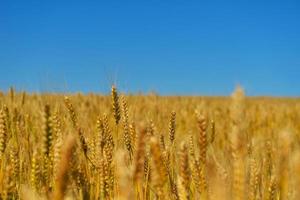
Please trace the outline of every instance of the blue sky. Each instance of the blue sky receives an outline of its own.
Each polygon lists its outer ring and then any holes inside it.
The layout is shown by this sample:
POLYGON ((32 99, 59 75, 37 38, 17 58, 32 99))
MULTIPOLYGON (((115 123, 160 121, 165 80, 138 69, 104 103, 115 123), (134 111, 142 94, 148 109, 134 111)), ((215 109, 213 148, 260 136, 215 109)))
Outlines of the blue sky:
POLYGON ((2 0, 0 4, 0 90, 6 90, 12 85, 21 90, 44 92, 45 91, 72 92, 78 91, 87 92, 108 92, 111 84, 116 82, 121 90, 131 92, 145 92, 154 91, 164 95, 229 95, 237 83, 243 85, 248 95, 300 96, 300 1, 261 1, 180 1, 176 0, 168 1, 151 0, 147 1, 26 1, 2 0))

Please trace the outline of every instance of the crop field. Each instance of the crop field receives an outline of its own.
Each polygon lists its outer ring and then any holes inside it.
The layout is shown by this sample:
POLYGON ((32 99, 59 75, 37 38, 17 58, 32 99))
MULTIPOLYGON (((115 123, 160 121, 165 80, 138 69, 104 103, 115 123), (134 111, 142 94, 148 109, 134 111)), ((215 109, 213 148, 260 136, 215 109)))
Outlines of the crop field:
POLYGON ((132 95, 124 94, 112 85, 111 95, 83 94, 36 94, 16 91, 12 88, 9 92, 0 94, 0 199, 48 199, 59 200, 66 199, 141 200, 164 199, 179 200, 261 200, 300 200, 300 99, 294 98, 246 97, 243 88, 237 87, 230 97, 214 97, 160 96, 155 94, 141 95, 132 95))

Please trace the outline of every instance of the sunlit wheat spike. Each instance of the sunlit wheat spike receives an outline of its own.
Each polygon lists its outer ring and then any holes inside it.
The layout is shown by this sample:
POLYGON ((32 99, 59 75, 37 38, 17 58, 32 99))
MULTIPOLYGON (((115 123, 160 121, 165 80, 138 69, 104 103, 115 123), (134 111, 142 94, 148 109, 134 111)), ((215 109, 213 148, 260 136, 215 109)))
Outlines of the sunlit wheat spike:
POLYGON ((126 100, 124 96, 122 96, 122 103, 123 121, 123 130, 124 134, 123 139, 124 137, 124 143, 129 154, 130 160, 131 160, 133 152, 132 143, 130 134, 129 129, 129 121, 128 106, 126 100))
POLYGON ((112 106, 112 108, 115 120, 115 123, 118 124, 121 118, 121 112, 119 102, 119 98, 116 86, 114 85, 112 85, 111 90, 112 106))
POLYGON ((1 199, 12 199, 13 197, 12 193, 15 192, 16 185, 14 184, 13 175, 12 177, 13 171, 12 173, 12 168, 9 164, 5 169, 4 167, 5 175, 1 181, 2 181, 1 195, 1 199))
POLYGON ((46 190, 49 190, 50 185, 50 181, 52 173, 52 163, 53 159, 51 154, 52 152, 53 146, 52 142, 53 142, 53 132, 51 124, 51 116, 49 103, 44 106, 43 117, 43 142, 42 146, 43 160, 42 172, 43 176, 43 183, 46 190))
POLYGON ((111 131, 109 125, 108 119, 107 115, 103 115, 103 120, 102 118, 103 122, 103 126, 105 134, 108 138, 109 135, 111 135, 111 131))
MULTIPOLYGON (((171 173, 171 166, 170 155, 170 151, 167 149, 162 149, 161 147, 162 153, 162 160, 166 169, 166 171, 169 177, 169 179, 172 178, 171 175, 172 171, 171 173)), ((173 179, 172 180, 173 182, 173 179)))
POLYGON ((146 180, 149 176, 150 172, 150 166, 149 162, 150 156, 148 152, 145 156, 143 168, 144 170, 144 177, 146 180))
POLYGON ((66 107, 67 107, 72 123, 74 128, 78 128, 77 120, 77 116, 75 111, 73 105, 70 100, 66 95, 64 98, 64 101, 66 107))
POLYGON ((97 133, 96 135, 97 139, 96 140, 96 144, 97 148, 99 148, 101 152, 103 150, 106 139, 106 133, 104 129, 104 124, 101 116, 98 116, 96 124, 97 129, 97 133))
POLYGON ((52 132, 50 115, 50 107, 47 103, 44 107, 43 120, 43 146, 42 151, 43 149, 43 154, 48 157, 49 156, 52 145, 52 141, 53 137, 52 132))
POLYGON ((198 118, 199 137, 199 145, 200 159, 203 165, 204 164, 205 166, 206 162, 207 144, 207 120, 205 116, 203 115, 199 115, 198 118))
POLYGON ((86 157, 87 157, 88 149, 88 145, 85 138, 83 134, 83 130, 80 128, 78 128, 77 132, 78 132, 80 144, 81 146, 81 148, 85 156, 86 157))
POLYGON ((259 173, 257 164, 255 159, 251 159, 250 162, 250 171, 249 190, 249 200, 253 200, 257 199, 257 193, 259 185, 259 173))
POLYGON ((12 174, 13 178, 17 181, 19 178, 20 165, 19 154, 17 147, 13 146, 10 151, 10 155, 9 153, 10 158, 12 174))
POLYGON ((268 187, 268 193, 267 200, 276 200, 277 198, 277 182, 275 177, 273 176, 271 179, 270 183, 268 187))
POLYGON ((190 158, 194 160, 196 158, 195 155, 195 150, 194 139, 192 135, 191 135, 189 139, 189 156, 192 157, 190 158))
POLYGON ((99 190, 100 196, 103 200, 105 198, 106 194, 105 187, 106 189, 105 178, 104 159, 101 159, 100 161, 99 176, 99 190))
POLYGON ((39 159, 37 151, 34 151, 33 155, 32 156, 31 162, 30 179, 31 185, 33 189, 37 191, 40 185, 39 183, 40 179, 40 168, 39 159))
POLYGON ((160 133, 159 138, 160 147, 163 151, 166 150, 166 146, 164 136, 163 134, 161 134, 160 133))
POLYGON ((61 151, 63 143, 63 137, 61 127, 61 121, 58 116, 58 114, 56 111, 51 118, 53 131, 53 136, 55 136, 53 144, 53 171, 54 179, 55 179, 57 174, 58 164, 60 162, 61 156, 61 151))
POLYGON ((1 109, 0 114, 0 159, 2 158, 6 148, 7 138, 7 128, 6 119, 6 115, 3 109, 1 109))
POLYGON ((132 146, 133 150, 136 150, 136 137, 137 139, 136 130, 135 124, 133 121, 129 126, 131 140, 132 142, 132 146))
POLYGON ((172 181, 170 184, 171 189, 172 197, 174 200, 179 200, 180 199, 179 196, 178 191, 178 187, 176 183, 172 181))
POLYGON ((10 114, 8 106, 5 104, 3 106, 3 111, 6 118, 5 120, 7 135, 11 134, 11 125, 10 114))
POLYGON ((105 136, 105 141, 103 141, 104 143, 103 151, 106 158, 107 162, 112 163, 113 159, 113 153, 115 146, 114 141, 110 128, 109 129, 108 119, 106 115, 104 115, 102 119, 103 125, 103 133, 105 136))
POLYGON ((172 145, 175 139, 176 123, 176 112, 174 111, 172 111, 170 116, 169 125, 169 138, 172 145))

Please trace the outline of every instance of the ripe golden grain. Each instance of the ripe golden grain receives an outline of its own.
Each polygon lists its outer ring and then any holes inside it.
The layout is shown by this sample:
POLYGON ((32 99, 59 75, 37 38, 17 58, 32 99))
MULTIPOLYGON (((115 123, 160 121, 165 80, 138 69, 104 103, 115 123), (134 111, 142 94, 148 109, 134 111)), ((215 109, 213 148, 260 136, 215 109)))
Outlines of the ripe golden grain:
POLYGON ((92 94, 72 94, 64 98, 59 94, 30 94, 25 92, 19 93, 12 88, 8 94, 0 94, 0 169, 0 199, 23 199, 27 193, 29 199, 97 199, 101 200, 124 199, 152 200, 207 199, 212 200, 251 199, 286 199, 299 200, 300 126, 300 99, 278 98, 259 98, 247 97, 239 86, 231 97, 163 97, 155 95, 123 95, 120 99, 116 89, 113 85, 111 95, 104 96, 92 94), (197 120, 193 120, 194 110, 198 110, 200 104, 197 120))

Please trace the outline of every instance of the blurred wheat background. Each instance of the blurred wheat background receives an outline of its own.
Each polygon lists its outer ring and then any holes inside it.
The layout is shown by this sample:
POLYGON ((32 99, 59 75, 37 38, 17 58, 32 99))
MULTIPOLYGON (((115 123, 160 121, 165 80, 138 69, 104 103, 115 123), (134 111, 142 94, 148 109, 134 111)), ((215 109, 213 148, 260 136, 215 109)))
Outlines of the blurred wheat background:
POLYGON ((92 94, 74 94, 70 95, 50 94, 30 94, 11 90, 0 95, 1 110, 0 115, 0 183, 1 199, 137 199, 141 200, 160 199, 227 199, 250 200, 263 199, 270 200, 285 199, 300 199, 300 132, 300 100, 295 98, 262 98, 246 97, 242 88, 237 87, 230 97, 164 97, 153 94, 147 95, 127 95, 117 91, 116 87, 112 85, 111 96, 103 96, 92 94))

